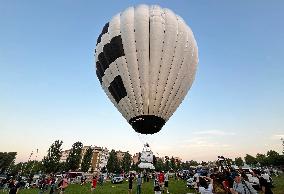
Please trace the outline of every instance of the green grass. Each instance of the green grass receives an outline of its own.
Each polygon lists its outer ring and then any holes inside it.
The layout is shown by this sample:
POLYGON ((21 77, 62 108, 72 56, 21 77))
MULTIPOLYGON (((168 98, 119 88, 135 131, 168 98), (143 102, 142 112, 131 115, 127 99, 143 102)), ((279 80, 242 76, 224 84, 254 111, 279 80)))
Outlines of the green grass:
MULTIPOLYGON (((98 194, 127 194, 128 192, 128 182, 124 180, 124 183, 120 184, 113 184, 109 182, 105 182, 103 186, 98 185, 96 189, 93 193, 98 194)), ((171 194, 181 194, 194 193, 194 190, 190 189, 186 187, 186 182, 182 180, 178 180, 170 179, 169 184, 169 190, 171 194)), ((70 184, 67 189, 66 188, 65 194, 91 194, 91 185, 87 184, 83 186, 81 186, 77 184, 70 184)), ((274 186, 273 191, 274 194, 284 194, 284 174, 281 175, 277 177, 272 177, 274 182, 274 186)), ((143 183, 142 188, 142 194, 152 194, 154 193, 153 188, 153 182, 151 179, 150 182, 147 182, 143 183)), ((18 194, 38 194, 39 189, 23 189, 18 192, 18 194)), ((133 189, 132 194, 136 194, 136 182, 134 182, 133 185, 133 189)), ((2 194, 5 192, 0 191, 0 194, 2 194)), ((49 190, 48 192, 45 192, 45 194, 49 194, 49 190)))
POLYGON ((284 174, 279 175, 281 176, 276 177, 274 176, 272 177, 273 181, 274 188, 272 190, 274 194, 284 194, 284 174))
MULTIPOLYGON (((128 183, 129 182, 125 181, 121 184, 113 184, 109 182, 105 182, 103 186, 98 185, 96 189, 93 193, 98 194, 128 194, 128 183)), ((194 193, 194 191, 186 187, 186 182, 182 180, 173 180, 173 179, 169 181, 169 191, 173 194, 179 194, 194 193)), ((78 184, 69 184, 68 188, 66 189, 65 194, 91 194, 91 185, 86 183, 83 187, 78 184)), ((153 188, 153 181, 151 180, 148 182, 144 182, 142 185, 142 194, 152 194, 154 193, 153 188)), ((18 192, 18 194, 38 194, 39 189, 23 189, 18 192)), ((134 182, 133 185, 133 189, 132 194, 136 194, 136 182, 134 182)), ((49 189, 46 193, 44 194, 49 194, 49 189)), ((0 192, 0 194, 4 193, 0 192)))

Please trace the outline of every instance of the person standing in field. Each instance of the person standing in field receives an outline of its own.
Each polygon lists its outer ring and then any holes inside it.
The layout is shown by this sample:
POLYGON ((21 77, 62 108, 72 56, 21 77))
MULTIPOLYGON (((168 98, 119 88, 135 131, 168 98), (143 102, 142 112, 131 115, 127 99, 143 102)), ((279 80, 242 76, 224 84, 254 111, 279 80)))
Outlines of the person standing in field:
POLYGON ((91 192, 92 192, 96 189, 97 183, 97 176, 93 176, 92 183, 91 192))
POLYGON ((273 194, 272 190, 271 189, 271 184, 269 183, 268 182, 265 178, 261 176, 261 172, 259 171, 254 171, 254 172, 256 176, 259 180, 260 187, 261 191, 265 194, 273 194))
POLYGON ((129 186, 128 191, 129 194, 132 194, 133 183, 133 179, 134 179, 132 172, 129 176, 128 181, 129 186))
POLYGON ((211 177, 207 177, 201 176, 203 177, 199 177, 199 183, 198 192, 201 194, 213 194, 213 179, 209 178, 211 177))
POLYGON ((165 175, 165 184, 164 185, 166 193, 169 193, 168 189, 169 179, 169 170, 165 175))
POLYGON ((161 171, 160 172, 158 175, 158 180, 162 191, 164 191, 164 187, 165 179, 164 173, 165 172, 161 171))
POLYGON ((137 180, 137 194, 141 194, 141 193, 142 179, 140 174, 139 173, 137 180))
POLYGON ((64 194, 65 191, 68 186, 68 181, 66 177, 66 175, 61 181, 59 184, 60 194, 64 194))
POLYGON ((15 180, 16 179, 12 179, 9 184, 9 190, 10 188, 9 194, 17 194, 18 192, 19 187, 18 186, 15 180))
POLYGON ((230 188, 230 192, 233 194, 257 194, 257 192, 248 181, 243 180, 241 176, 237 172, 233 172, 232 175, 231 175, 234 180, 233 187, 234 188, 230 188))
POLYGON ((154 182, 154 194, 161 194, 162 192, 162 190, 160 184, 157 177, 156 179, 155 177, 154 182))

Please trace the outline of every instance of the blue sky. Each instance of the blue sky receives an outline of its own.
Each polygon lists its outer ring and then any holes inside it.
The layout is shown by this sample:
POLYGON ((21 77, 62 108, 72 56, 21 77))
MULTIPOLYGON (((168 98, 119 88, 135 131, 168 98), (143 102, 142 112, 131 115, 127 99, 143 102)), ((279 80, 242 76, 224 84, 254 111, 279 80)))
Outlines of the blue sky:
POLYGON ((280 0, 270 1, 261 0, 243 1, 66 1, 0 1, 0 126, 1 134, 0 151, 18 151, 17 161, 27 160, 30 152, 39 148, 39 158, 45 155, 50 145, 57 139, 63 140, 63 148, 68 150, 75 141, 80 141, 85 145, 95 145, 133 153, 141 151, 144 141, 149 141, 155 155, 179 156, 185 160, 214 160, 219 155, 230 157, 243 156, 247 154, 265 153, 271 149, 282 152, 280 137, 284 137, 284 58, 284 27, 283 23, 284 13, 284 2, 280 0), (183 18, 191 28, 195 36, 199 49, 199 64, 195 81, 185 100, 159 133, 151 136, 139 135, 135 132, 107 98, 100 86, 95 74, 94 53, 97 38, 104 24, 116 14, 131 6, 142 3, 159 5, 170 9, 183 18))

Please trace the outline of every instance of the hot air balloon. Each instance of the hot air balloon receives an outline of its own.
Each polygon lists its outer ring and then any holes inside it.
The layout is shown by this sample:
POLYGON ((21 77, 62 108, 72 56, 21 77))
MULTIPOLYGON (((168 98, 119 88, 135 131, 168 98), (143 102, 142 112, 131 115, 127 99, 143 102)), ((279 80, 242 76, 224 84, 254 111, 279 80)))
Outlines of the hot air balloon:
POLYGON ((98 38, 95 52, 96 68, 96 73, 103 89, 110 100, 136 132, 143 134, 153 134, 159 132, 164 125, 175 111, 185 97, 193 82, 198 61, 198 48, 192 31, 182 18, 166 8, 162 8, 156 5, 151 6, 145 5, 141 5, 134 7, 130 7, 114 16, 103 28, 101 33, 98 38))

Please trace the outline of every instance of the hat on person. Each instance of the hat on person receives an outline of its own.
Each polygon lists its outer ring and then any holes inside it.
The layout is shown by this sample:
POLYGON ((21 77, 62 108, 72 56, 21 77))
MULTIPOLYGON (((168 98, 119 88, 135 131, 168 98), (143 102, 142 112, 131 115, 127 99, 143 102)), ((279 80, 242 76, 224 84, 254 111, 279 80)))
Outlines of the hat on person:
POLYGON ((231 176, 232 178, 233 179, 238 176, 241 176, 236 172, 232 172, 231 176))

